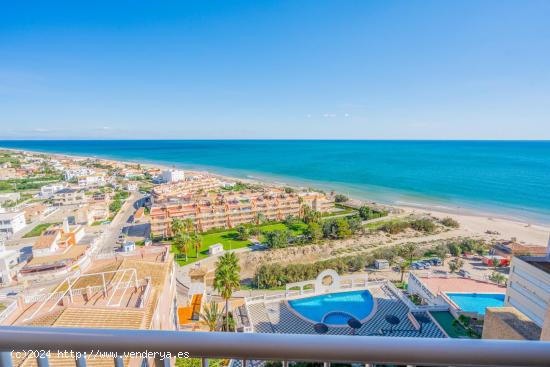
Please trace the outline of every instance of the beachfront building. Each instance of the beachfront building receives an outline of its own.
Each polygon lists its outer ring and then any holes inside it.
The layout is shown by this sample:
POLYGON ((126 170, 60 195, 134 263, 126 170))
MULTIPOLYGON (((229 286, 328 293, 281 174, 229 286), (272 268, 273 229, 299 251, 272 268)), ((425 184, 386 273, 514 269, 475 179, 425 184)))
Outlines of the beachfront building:
POLYGON ((541 328, 545 322, 545 318, 550 308, 550 253, 546 256, 542 257, 514 257, 512 261, 506 297, 506 305, 514 307, 524 314, 541 328))
POLYGON ((164 170, 161 175, 163 182, 168 183, 172 183, 181 181, 185 180, 185 174, 183 170, 171 169, 167 169, 169 170, 164 170))
POLYGON ((153 205, 150 212, 151 222, 151 230, 154 236, 171 237, 171 223, 174 218, 185 219, 190 219, 194 222, 197 229, 202 232, 214 228, 232 228, 241 224, 258 222, 262 216, 266 221, 280 221, 289 216, 300 216, 304 204, 320 212, 327 212, 332 208, 333 204, 324 194, 315 192, 299 193, 286 193, 281 190, 274 190, 267 192, 257 192, 249 191, 236 193, 232 192, 226 193, 207 193, 197 198, 190 195, 185 199, 174 202, 170 201, 153 205))
POLYGON ((25 227, 26 223, 25 216, 24 212, 0 212, 0 238, 8 239, 16 233, 20 231, 25 227))
POLYGON ((200 175, 188 176, 184 181, 180 181, 169 184, 164 184, 157 186, 152 190, 151 197, 152 201, 156 203, 183 199, 188 198, 191 194, 199 192, 204 192, 212 190, 216 190, 220 188, 222 184, 218 179, 205 174, 206 175, 200 175))

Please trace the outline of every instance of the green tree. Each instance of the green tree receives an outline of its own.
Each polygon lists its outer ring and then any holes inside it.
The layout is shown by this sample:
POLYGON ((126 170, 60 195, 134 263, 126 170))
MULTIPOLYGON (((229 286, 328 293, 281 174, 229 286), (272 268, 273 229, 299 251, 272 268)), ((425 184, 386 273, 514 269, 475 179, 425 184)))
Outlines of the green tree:
POLYGON ((407 260, 402 260, 399 264, 399 268, 401 276, 400 277, 400 282, 403 283, 404 279, 404 274, 408 271, 409 271, 411 264, 412 263, 407 260))
POLYGON ((489 280, 490 280, 500 285, 501 284, 505 284, 507 279, 508 278, 504 275, 500 273, 495 271, 489 276, 489 280))
POLYGON ((323 236, 322 228, 321 227, 318 223, 314 222, 313 222, 309 224, 308 225, 306 229, 305 228, 304 234, 314 243, 318 242, 323 236))
POLYGON ((191 236, 190 240, 192 244, 194 249, 195 249, 196 257, 197 258, 199 257, 199 253, 202 246, 202 238, 198 233, 194 232, 191 236))
POLYGON ((237 237, 238 239, 243 241, 248 240, 250 236, 250 232, 248 228, 243 225, 240 225, 236 228, 237 232, 237 237))
POLYGON ((184 254, 185 256, 185 260, 188 261, 188 255, 190 243, 191 243, 189 235, 185 233, 180 233, 174 236, 173 235, 172 243, 178 250, 179 252, 184 254))
POLYGON ((463 268, 464 262, 464 261, 460 259, 456 258, 449 261, 449 269, 451 273, 453 273, 458 271, 463 268))
POLYGON ((445 264, 445 262, 449 249, 446 245, 442 244, 439 244, 434 250, 435 253, 437 257, 441 260, 443 265, 445 264))
POLYGON ((312 209, 312 208, 307 205, 302 205, 301 210, 301 216, 304 222, 304 223, 308 224, 313 223, 320 223, 321 219, 321 213, 312 209))
POLYGON ((290 239, 291 235, 290 231, 286 230, 275 230, 264 233, 267 244, 269 248, 283 248, 288 246, 290 239))
POLYGON ((404 245, 403 245, 398 248, 398 254, 406 260, 410 263, 411 265, 418 253, 417 245, 413 243, 408 243, 404 245))
POLYGON ((240 289, 240 267, 238 263, 238 259, 232 251, 220 256, 216 265, 214 284, 214 289, 219 292, 221 296, 225 301, 225 315, 226 331, 229 331, 229 299, 232 297, 233 291, 240 289))
POLYGON ((452 242, 447 244, 448 249, 451 255, 455 257, 460 256, 462 252, 461 248, 454 242, 452 242))
POLYGON ((336 196, 335 194, 335 202, 337 203, 341 203, 346 202, 350 199, 345 195, 341 194, 337 194, 336 196))
POLYGON ((217 302, 211 301, 209 305, 205 306, 203 311, 200 315, 200 319, 204 321, 207 325, 210 331, 215 331, 219 329, 220 322, 222 317, 222 313, 220 311, 217 302))

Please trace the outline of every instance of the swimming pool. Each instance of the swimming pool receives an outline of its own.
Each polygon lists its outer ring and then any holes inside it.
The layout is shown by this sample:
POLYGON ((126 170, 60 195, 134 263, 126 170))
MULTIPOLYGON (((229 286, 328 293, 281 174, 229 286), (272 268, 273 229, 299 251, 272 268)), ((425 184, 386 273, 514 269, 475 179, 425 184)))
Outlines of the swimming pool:
POLYGON ((469 312, 475 312, 481 315, 485 315, 485 309, 488 307, 502 307, 504 304, 505 294, 489 293, 445 293, 462 311, 469 312))
POLYGON ((297 313, 303 317, 313 322, 322 322, 331 325, 335 325, 346 326, 349 319, 353 317, 361 321, 367 318, 373 310, 374 306, 374 300, 370 292, 366 290, 355 291, 327 294, 288 301, 289 306, 297 313))

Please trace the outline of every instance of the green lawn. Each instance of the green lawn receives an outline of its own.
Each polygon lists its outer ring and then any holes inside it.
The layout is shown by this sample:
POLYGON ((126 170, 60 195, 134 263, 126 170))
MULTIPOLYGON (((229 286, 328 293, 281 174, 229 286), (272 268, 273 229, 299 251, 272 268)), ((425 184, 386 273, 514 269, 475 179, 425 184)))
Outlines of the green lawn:
MULTIPOLYGON (((251 245, 251 241, 247 240, 243 241, 238 239, 236 229, 229 230, 220 232, 201 235, 202 241, 202 246, 197 257, 194 249, 190 249, 188 255, 188 260, 185 262, 185 256, 178 251, 173 245, 172 248, 172 252, 176 254, 176 260, 179 265, 185 265, 206 258, 208 255, 208 247, 217 243, 221 243, 225 250, 233 250, 251 245)), ((276 223, 262 226, 259 227, 260 231, 269 231, 289 229, 294 235, 300 235, 307 226, 303 223, 299 223, 293 228, 289 228, 283 223, 276 223)), ((259 239, 263 242, 263 236, 259 239)))
POLYGON ((467 330, 458 322, 455 323, 453 322, 455 319, 450 312, 446 311, 432 311, 430 313, 439 324, 451 338, 472 338, 468 334, 467 330))
POLYGON ((39 236, 43 233, 42 232, 49 228, 49 227, 59 223, 44 223, 36 226, 30 231, 23 236, 23 238, 27 238, 39 236))

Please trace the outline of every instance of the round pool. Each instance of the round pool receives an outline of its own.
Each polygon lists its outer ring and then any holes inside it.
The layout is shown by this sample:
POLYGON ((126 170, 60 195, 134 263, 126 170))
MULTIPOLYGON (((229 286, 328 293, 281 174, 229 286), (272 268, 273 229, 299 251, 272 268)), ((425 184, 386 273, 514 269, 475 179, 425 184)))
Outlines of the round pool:
POLYGON ((347 321, 351 318, 355 318, 360 321, 363 321, 371 315, 374 307, 374 300, 371 294, 368 290, 355 291, 326 294, 288 301, 288 305, 300 316, 314 323, 321 322, 331 325, 340 326, 347 326, 347 321))

